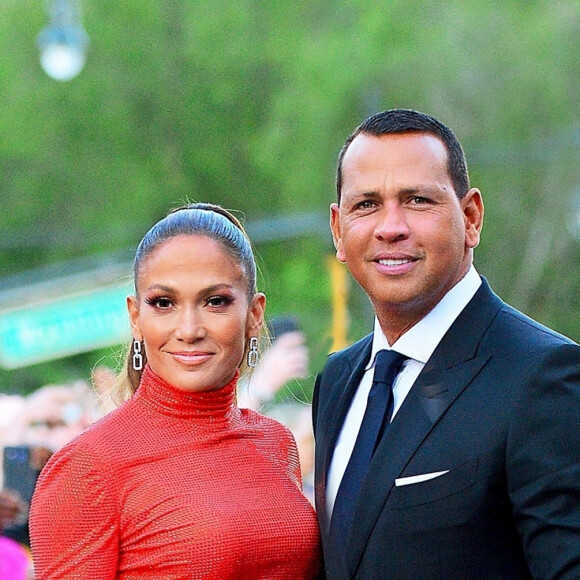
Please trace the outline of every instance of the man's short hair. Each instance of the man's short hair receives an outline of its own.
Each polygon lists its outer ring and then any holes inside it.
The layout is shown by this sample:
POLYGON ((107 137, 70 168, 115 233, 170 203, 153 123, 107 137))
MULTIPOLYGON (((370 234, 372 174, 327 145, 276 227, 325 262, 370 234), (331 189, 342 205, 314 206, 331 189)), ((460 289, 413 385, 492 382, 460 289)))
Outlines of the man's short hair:
POLYGON ((423 133, 432 135, 441 140, 447 152, 448 160, 448 172, 454 187, 456 195, 461 199, 470 188, 467 164, 462 146, 452 131, 438 120, 428 115, 417 111, 406 109, 392 109, 374 114, 361 123, 346 140, 339 154, 338 159, 336 178, 337 203, 340 203, 342 186, 342 167, 345 154, 352 141, 360 134, 380 137, 384 135, 410 133, 423 133))

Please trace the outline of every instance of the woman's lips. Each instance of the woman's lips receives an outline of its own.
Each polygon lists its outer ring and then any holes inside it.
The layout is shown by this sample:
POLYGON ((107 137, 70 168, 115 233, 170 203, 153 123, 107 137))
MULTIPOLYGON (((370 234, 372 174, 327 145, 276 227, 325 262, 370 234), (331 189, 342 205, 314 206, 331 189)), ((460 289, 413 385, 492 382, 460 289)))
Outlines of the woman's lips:
POLYGON ((175 360, 183 364, 193 366, 201 364, 207 361, 213 356, 212 353, 206 352, 201 352, 198 351, 194 352, 172 352, 171 355, 175 360))

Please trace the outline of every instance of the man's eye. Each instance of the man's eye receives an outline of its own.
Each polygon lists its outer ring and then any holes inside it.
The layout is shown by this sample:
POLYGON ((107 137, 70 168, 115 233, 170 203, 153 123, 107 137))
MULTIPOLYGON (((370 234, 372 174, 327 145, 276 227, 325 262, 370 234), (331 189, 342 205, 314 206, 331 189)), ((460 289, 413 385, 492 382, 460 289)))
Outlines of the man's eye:
POLYGON ((354 209, 363 209, 361 210, 371 209, 375 206, 375 202, 370 200, 366 200, 356 204, 354 209))

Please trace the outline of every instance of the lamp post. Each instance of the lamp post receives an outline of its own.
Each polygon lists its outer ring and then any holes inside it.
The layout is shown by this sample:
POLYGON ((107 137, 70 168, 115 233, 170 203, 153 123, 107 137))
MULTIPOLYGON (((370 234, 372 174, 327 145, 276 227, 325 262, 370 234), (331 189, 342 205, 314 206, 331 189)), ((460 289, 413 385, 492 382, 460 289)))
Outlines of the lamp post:
POLYGON ((80 6, 78 0, 51 0, 48 9, 50 17, 50 22, 39 34, 37 40, 40 50, 40 62, 47 75, 56 80, 67 81, 76 77, 81 71, 85 62, 85 55, 88 44, 88 36, 81 24, 80 6))
POLYGON ((580 190, 577 190, 573 199, 572 204, 570 218, 570 229, 573 237, 578 241, 580 241, 580 190))

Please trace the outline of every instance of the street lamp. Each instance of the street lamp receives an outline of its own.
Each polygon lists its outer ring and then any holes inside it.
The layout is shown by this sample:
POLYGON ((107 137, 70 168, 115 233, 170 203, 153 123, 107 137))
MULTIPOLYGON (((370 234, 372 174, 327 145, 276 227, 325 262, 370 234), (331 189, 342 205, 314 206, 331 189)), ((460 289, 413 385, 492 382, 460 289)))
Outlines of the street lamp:
POLYGON ((39 34, 37 40, 40 50, 40 61, 43 69, 51 78, 61 81, 67 81, 76 77, 81 71, 85 62, 85 54, 89 39, 81 24, 80 7, 77 0, 51 0, 49 7, 50 22, 39 34))
POLYGON ((568 217, 568 228, 570 233, 575 240, 580 241, 580 188, 578 188, 570 199, 570 203, 568 217))
POLYGON ((573 215, 573 221, 572 225, 573 229, 573 234, 576 239, 580 241, 580 201, 575 208, 575 212, 573 215))

